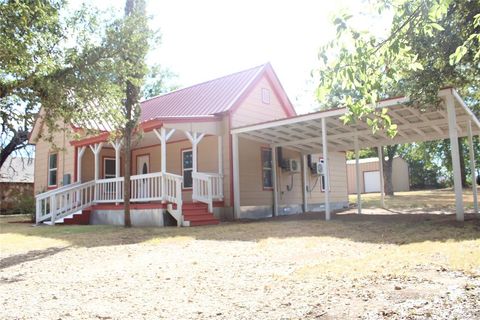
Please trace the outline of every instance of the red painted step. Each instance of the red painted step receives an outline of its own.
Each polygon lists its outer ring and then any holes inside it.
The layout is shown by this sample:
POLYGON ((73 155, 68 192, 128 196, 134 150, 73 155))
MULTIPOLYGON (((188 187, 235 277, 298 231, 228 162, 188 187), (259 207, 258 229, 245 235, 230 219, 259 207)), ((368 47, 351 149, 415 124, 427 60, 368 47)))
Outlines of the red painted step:
POLYGON ((89 225, 90 223, 90 219, 91 209, 84 209, 81 214, 75 214, 71 217, 67 218, 64 218, 63 224, 66 225, 89 225))
POLYGON ((194 226, 213 225, 219 224, 219 220, 214 217, 214 215, 208 212, 208 207, 205 203, 187 203, 183 204, 182 208, 184 220, 190 222, 190 226, 194 226))

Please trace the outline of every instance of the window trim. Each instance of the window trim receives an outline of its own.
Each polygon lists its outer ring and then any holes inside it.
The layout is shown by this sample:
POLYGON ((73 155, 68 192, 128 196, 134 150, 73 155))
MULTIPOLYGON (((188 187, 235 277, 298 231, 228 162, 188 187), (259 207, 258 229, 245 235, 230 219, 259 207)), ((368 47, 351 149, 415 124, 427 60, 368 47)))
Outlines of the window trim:
POLYGON ((273 162, 273 149, 269 147, 262 146, 260 149, 260 153, 261 173, 260 178, 261 176, 261 183, 263 191, 270 191, 274 190, 273 182, 273 172, 275 165, 273 162), (270 151, 272 162, 271 168, 269 168, 265 169, 263 165, 264 164, 263 157, 263 151, 270 151), (270 187, 264 185, 263 176, 264 170, 268 170, 269 169, 270 170, 272 186, 270 187))
POLYGON ((56 188, 58 185, 58 152, 49 152, 48 156, 47 167, 47 188, 52 189, 56 188), (55 184, 50 184, 50 174, 52 171, 56 171, 56 179, 55 184), (56 155, 56 164, 55 168, 50 168, 50 164, 51 158, 52 155, 56 155))
POLYGON ((187 148, 185 149, 181 149, 181 165, 182 171, 181 169, 182 181, 182 190, 187 190, 189 191, 193 189, 193 175, 192 178, 192 186, 190 187, 185 187, 185 183, 184 172, 185 171, 184 164, 184 153, 188 152, 192 152, 192 167, 190 168, 185 169, 188 170, 192 171, 192 175, 193 173, 193 149, 191 148, 187 148))
POLYGON ((114 176, 107 177, 106 172, 106 161, 109 160, 113 160, 115 165, 115 172, 116 170, 116 159, 117 158, 113 157, 104 156, 103 159, 103 179, 107 179, 116 178, 116 172, 112 175, 114 176))

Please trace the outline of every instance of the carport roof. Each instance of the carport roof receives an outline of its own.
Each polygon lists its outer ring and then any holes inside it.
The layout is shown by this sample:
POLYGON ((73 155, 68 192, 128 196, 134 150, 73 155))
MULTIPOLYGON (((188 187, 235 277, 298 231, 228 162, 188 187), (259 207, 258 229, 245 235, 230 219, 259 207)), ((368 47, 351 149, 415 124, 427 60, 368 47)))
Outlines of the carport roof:
MULTIPOLYGON (((393 139, 387 136, 385 132, 379 131, 373 134, 371 128, 363 121, 345 125, 340 117, 346 113, 347 108, 341 108, 318 112, 252 125, 232 129, 231 133, 236 134, 240 137, 279 147, 284 147, 306 153, 322 152, 321 122, 324 117, 326 121, 329 151, 346 151, 354 149, 354 136, 358 136, 359 148, 363 148, 443 139, 449 138, 448 119, 446 107, 436 109, 428 108, 423 112, 416 108, 406 105, 409 100, 406 96, 382 101, 378 103, 377 108, 387 108, 393 123, 398 125, 397 135, 393 139)), ((467 136, 468 124, 471 120, 473 135, 478 135, 480 131, 480 122, 453 88, 446 88, 439 91, 439 96, 443 98, 452 97, 454 102, 456 114, 456 124, 459 137, 467 136)))

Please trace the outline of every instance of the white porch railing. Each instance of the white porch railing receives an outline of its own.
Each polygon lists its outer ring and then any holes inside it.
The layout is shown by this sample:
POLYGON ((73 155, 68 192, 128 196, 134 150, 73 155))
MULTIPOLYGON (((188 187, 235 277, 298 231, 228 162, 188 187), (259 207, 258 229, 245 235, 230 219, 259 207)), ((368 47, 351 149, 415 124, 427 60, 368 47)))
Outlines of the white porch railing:
POLYGON ((95 191, 95 181, 92 181, 81 184, 76 183, 43 193, 36 196, 36 224, 50 219, 53 225, 56 220, 64 217, 74 212, 79 211, 93 204, 95 191))
MULTIPOLYGON (((90 181, 82 184, 76 183, 43 193, 36 196, 36 223, 51 219, 52 223, 59 219, 97 203, 119 203, 123 202, 124 188, 124 176, 119 178, 103 179, 95 181, 90 181)), ((181 222, 182 210, 182 187, 183 177, 168 173, 157 172, 148 174, 131 176, 131 202, 166 201, 176 204, 175 218, 181 222), (166 186, 164 191, 162 185, 166 186)))
POLYGON ((192 200, 197 201, 203 202, 208 204, 208 209, 211 214, 213 211, 213 200, 223 200, 223 175, 216 173, 205 173, 193 172, 192 175, 193 182, 192 195, 192 200))

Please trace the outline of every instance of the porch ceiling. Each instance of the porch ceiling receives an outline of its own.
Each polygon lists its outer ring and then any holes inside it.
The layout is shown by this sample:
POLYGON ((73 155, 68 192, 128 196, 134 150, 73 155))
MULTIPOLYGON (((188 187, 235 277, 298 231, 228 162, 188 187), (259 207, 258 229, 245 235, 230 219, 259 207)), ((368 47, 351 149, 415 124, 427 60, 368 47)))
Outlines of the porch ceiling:
MULTIPOLYGON (((336 109, 293 117, 234 129, 230 130, 232 134, 236 134, 240 137, 280 147, 286 147, 304 153, 317 153, 322 151, 321 121, 324 117, 326 121, 329 151, 346 151, 354 149, 354 138, 357 134, 360 148, 435 140, 449 138, 448 121, 447 111, 445 107, 434 110, 428 108, 423 112, 418 109, 406 105, 408 98, 397 98, 380 102, 376 108, 388 108, 388 112, 393 122, 398 125, 397 135, 392 139, 383 132, 372 133, 372 131, 364 121, 359 121, 345 126, 339 118, 347 112, 345 108, 336 109)), ((467 136, 467 124, 471 120, 473 136, 480 134, 480 122, 468 108, 455 90, 449 88, 440 91, 439 96, 444 97, 451 95, 455 104, 457 129, 459 137, 467 136)))

